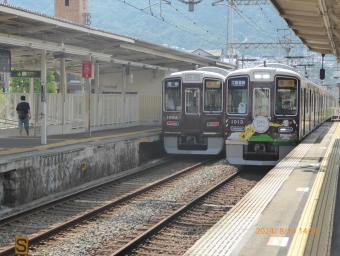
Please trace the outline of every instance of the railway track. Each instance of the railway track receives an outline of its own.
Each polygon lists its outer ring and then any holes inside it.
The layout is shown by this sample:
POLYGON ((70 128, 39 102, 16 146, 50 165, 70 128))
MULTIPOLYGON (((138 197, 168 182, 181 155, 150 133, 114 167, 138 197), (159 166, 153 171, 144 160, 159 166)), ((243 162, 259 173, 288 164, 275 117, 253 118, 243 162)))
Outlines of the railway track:
POLYGON ((162 219, 157 223, 147 223, 144 227, 134 231, 132 234, 105 243, 96 251, 91 254, 92 255, 153 255, 182 255, 210 228, 215 224, 240 200, 262 179, 266 172, 259 172, 255 173, 249 170, 236 173, 231 175, 193 199, 188 203, 172 211, 165 212, 159 219, 162 219))
POLYGON ((83 190, 68 196, 26 211, 11 215, 4 218, 0 219, 0 255, 14 255, 14 237, 19 235, 21 236, 25 235, 29 237, 29 242, 30 246, 36 244, 89 219, 94 218, 99 214, 124 203, 142 193, 146 193, 151 190, 178 177, 198 168, 203 165, 208 163, 211 159, 198 162, 196 157, 189 160, 185 160, 181 158, 174 159, 162 162, 156 165, 125 177, 83 190))
POLYGON ((251 170, 250 173, 242 172, 238 176, 234 167, 223 164, 206 167, 201 170, 201 175, 194 182, 204 179, 209 179, 209 175, 204 174, 208 172, 219 172, 221 176, 196 186, 188 186, 188 182, 196 173, 176 179, 139 196, 119 207, 105 211, 96 218, 79 225, 55 236, 51 240, 45 241, 31 250, 31 255, 127 255, 131 253, 138 255, 181 255, 247 193, 268 171, 251 170), (179 194, 174 197, 164 196, 177 190, 181 190, 179 194), (221 191, 215 190, 224 184, 225 180, 229 180, 228 185, 221 191), (206 193, 214 193, 204 201, 199 202, 206 193), (120 232, 124 227, 128 226, 124 232, 120 232), (187 210, 192 206, 194 210, 187 210), (172 252, 169 248, 173 248, 172 252))

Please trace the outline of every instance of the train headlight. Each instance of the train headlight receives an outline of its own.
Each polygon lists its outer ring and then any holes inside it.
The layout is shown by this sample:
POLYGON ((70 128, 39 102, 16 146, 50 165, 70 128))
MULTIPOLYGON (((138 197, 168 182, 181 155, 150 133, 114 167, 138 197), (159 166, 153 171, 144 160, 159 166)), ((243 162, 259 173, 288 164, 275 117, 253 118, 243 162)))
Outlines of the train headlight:
POLYGON ((177 121, 167 121, 167 125, 172 126, 178 126, 179 124, 179 122, 177 121))
POLYGON ((245 128, 243 127, 231 126, 230 130, 231 128, 231 131, 236 132, 244 132, 245 130, 245 128))
POLYGON ((262 71, 255 71, 254 74, 254 79, 270 79, 271 75, 270 72, 262 71))
POLYGON ((214 127, 219 126, 219 122, 207 122, 207 126, 214 127))
POLYGON ((288 132, 292 132, 293 130, 293 128, 291 127, 279 127, 278 130, 278 132, 284 133, 288 132))

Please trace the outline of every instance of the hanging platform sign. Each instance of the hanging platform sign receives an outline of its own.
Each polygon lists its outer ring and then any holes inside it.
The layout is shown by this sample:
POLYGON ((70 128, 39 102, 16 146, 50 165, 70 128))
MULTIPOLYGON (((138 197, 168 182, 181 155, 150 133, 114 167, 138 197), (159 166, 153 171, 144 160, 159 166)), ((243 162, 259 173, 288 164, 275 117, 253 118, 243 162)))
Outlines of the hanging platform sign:
POLYGON ((82 78, 92 78, 92 61, 82 61, 82 78))
POLYGON ((13 70, 15 71, 11 71, 11 77, 14 78, 22 77, 23 78, 41 78, 41 71, 35 71, 19 70, 13 70))

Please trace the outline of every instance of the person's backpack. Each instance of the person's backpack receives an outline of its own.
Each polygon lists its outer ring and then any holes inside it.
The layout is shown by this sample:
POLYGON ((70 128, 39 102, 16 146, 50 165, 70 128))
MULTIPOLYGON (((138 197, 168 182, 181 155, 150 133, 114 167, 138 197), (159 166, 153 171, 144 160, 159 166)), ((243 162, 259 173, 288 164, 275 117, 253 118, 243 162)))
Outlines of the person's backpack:
POLYGON ((18 117, 21 119, 25 119, 26 117, 26 115, 24 111, 23 107, 22 107, 18 109, 18 117))

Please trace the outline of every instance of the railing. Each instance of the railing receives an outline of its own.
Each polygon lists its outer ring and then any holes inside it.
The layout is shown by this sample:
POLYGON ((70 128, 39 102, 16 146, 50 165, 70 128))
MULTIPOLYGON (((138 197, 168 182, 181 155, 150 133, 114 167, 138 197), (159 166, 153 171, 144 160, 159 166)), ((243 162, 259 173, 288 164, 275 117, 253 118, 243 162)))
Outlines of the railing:
MULTIPOLYGON (((161 118, 161 95, 148 95, 126 94, 124 103, 124 96, 120 94, 91 94, 91 108, 90 117, 91 127, 97 127, 97 129, 104 129, 119 128, 127 126, 136 126, 142 124, 160 124, 161 118)), ((47 125, 70 125, 73 130, 82 129, 85 127, 85 94, 66 94, 64 103, 62 94, 46 94, 46 109, 47 125)), ((4 128, 17 126, 17 120, 16 105, 21 101, 20 96, 25 95, 27 100, 30 104, 32 116, 31 125, 36 128, 36 132, 40 132, 41 122, 41 98, 40 94, 6 93, 0 93, 0 123, 4 128)))
POLYGON ((139 98, 139 121, 142 122, 160 122, 161 120, 161 96, 159 95, 140 95, 139 98))

